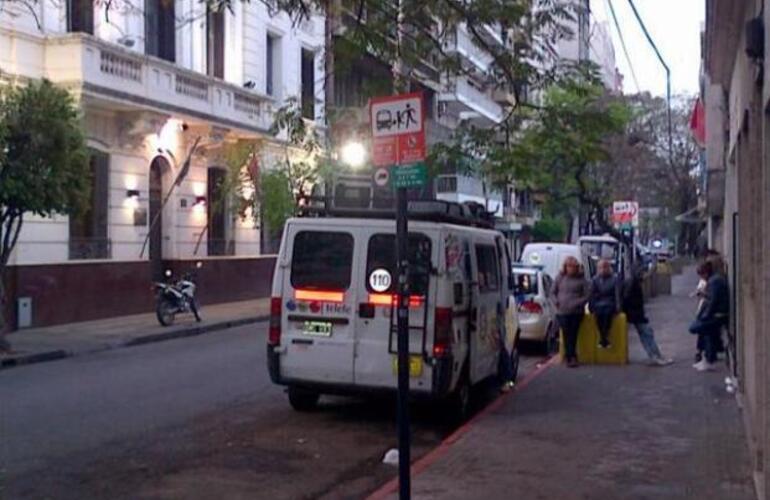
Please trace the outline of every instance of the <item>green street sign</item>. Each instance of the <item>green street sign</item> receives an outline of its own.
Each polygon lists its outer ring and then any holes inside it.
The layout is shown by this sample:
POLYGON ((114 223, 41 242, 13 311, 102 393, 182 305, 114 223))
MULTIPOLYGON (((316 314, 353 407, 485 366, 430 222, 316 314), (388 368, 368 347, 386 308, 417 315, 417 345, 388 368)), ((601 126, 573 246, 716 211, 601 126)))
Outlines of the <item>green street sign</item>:
POLYGON ((427 182, 427 169, 425 163, 416 163, 416 164, 401 166, 395 166, 390 169, 391 186, 394 188, 416 188, 425 186, 427 182))

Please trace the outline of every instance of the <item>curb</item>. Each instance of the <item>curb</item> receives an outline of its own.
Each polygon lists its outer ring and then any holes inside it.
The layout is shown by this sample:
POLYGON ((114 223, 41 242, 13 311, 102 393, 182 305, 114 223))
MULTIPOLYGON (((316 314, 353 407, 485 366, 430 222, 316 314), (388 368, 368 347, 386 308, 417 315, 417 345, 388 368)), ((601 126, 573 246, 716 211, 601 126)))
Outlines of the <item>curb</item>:
POLYGON ((7 359, 0 359, 0 370, 39 363, 64 359, 88 354, 92 354, 127 347, 131 347, 195 336, 260 322, 269 321, 269 314, 224 321, 200 326, 195 326, 159 333, 138 336, 112 345, 108 344, 80 351, 69 351, 61 349, 30 354, 7 359))
MULTIPOLYGON (((455 444, 477 424, 485 417, 500 407, 506 400, 522 390, 541 374, 559 362, 560 356, 556 355, 535 366, 535 369, 517 384, 512 391, 499 396, 467 422, 458 428, 441 442, 438 446, 416 461, 412 463, 410 473, 411 478, 418 476, 439 459, 448 453, 453 445, 455 444)), ((398 488, 398 477, 395 477, 367 496, 365 500, 382 500, 397 492, 398 488)))

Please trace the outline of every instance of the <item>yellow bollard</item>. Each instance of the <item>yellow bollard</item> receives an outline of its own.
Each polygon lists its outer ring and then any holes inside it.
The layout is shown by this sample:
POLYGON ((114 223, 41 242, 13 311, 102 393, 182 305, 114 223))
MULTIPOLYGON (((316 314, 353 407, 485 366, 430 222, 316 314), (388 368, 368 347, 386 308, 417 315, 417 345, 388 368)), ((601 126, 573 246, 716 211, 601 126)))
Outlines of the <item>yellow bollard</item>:
MULTIPOLYGON (((578 362, 585 364, 628 364, 628 328, 626 314, 620 313, 614 319, 611 327, 609 340, 612 346, 608 349, 602 349, 598 347, 599 339, 599 334, 595 316, 590 314, 584 316, 579 330, 577 346, 578 362)), ((559 354, 564 360, 564 341, 563 334, 561 332, 559 354)))

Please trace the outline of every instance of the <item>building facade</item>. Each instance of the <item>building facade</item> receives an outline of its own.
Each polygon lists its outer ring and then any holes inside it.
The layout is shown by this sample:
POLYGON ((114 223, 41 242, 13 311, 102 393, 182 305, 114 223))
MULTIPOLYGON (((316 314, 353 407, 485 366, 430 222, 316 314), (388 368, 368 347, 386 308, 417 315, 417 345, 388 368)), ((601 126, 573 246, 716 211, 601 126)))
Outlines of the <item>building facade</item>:
POLYGON ((736 346, 734 372, 739 382, 739 395, 748 436, 759 499, 768 498, 770 466, 770 338, 765 330, 770 317, 770 180, 770 86, 767 58, 770 53, 770 2, 763 0, 707 0, 705 37, 703 41, 704 71, 702 91, 706 117, 706 169, 704 193, 710 244, 725 255, 733 297, 730 334, 736 346))
POLYGON ((31 325, 42 326, 152 310, 151 280, 160 278, 166 268, 181 272, 200 259, 204 263, 198 277, 202 304, 267 296, 274 262, 261 238, 259 214, 236 215, 235 204, 223 191, 228 146, 237 143, 253 144, 255 153, 246 168, 265 169, 293 153, 281 138, 268 133, 275 113, 289 98, 297 100, 307 121, 324 123, 323 65, 324 19, 317 15, 296 27, 286 15, 273 15, 260 2, 233 2, 233 10, 212 11, 203 3, 190 0, 119 0, 105 3, 97 0, 40 0, 32 11, 13 1, 0 10, 0 85, 23 84, 31 79, 46 78, 70 90, 81 108, 87 139, 93 183, 90 210, 79 216, 58 215, 48 219, 28 216, 10 264, 11 309, 19 298, 31 302, 31 325), (191 168, 183 172, 183 165, 189 156, 191 168))

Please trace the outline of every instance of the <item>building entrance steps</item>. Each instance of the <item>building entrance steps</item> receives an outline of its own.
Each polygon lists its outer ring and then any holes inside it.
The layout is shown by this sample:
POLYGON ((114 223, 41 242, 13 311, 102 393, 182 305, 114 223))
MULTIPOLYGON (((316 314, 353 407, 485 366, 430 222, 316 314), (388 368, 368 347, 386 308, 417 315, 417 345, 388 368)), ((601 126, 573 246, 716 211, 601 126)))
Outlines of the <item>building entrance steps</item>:
POLYGON ((202 321, 198 324, 191 313, 178 315, 174 324, 168 328, 160 325, 154 313, 116 317, 92 321, 66 324, 49 327, 17 330, 6 337, 12 346, 13 353, 9 355, 0 355, 0 369, 39 362, 47 361, 123 347, 137 345, 206 333, 269 319, 270 298, 259 299, 203 306, 201 310, 202 321))

